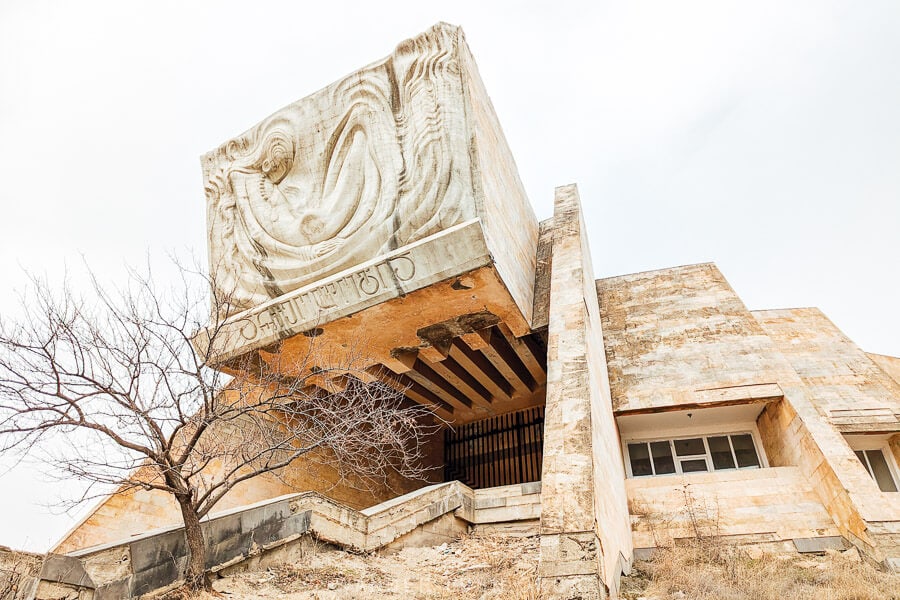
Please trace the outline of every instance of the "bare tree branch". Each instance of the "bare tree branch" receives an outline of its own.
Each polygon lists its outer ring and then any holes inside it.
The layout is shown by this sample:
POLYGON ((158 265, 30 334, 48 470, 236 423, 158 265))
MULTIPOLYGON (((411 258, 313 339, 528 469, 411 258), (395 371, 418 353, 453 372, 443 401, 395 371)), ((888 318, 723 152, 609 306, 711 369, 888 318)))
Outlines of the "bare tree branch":
POLYGON ((361 346, 330 357, 312 342, 305 354, 284 365, 281 357, 252 353, 230 365, 230 371, 244 374, 238 379, 209 367, 209 350, 223 331, 221 318, 230 299, 212 277, 179 265, 180 286, 158 287, 151 270, 129 270, 129 279, 121 288, 107 288, 90 272, 90 299, 77 296, 67 281, 57 292, 43 279, 32 277, 30 290, 22 299, 23 318, 17 322, 0 319, 0 451, 38 452, 60 473, 105 486, 115 486, 121 493, 136 488, 170 493, 180 506, 191 553, 188 581, 205 586, 203 542, 198 523, 234 486, 265 473, 278 478, 303 455, 307 466, 326 462, 342 480, 361 486, 386 484, 392 476, 424 479, 422 442, 434 429, 431 412, 406 400, 403 393, 370 378, 371 364, 361 346), (192 337, 204 327, 211 341, 201 355, 192 343, 192 337), (327 392, 312 384, 322 378, 340 378, 342 389, 327 392))

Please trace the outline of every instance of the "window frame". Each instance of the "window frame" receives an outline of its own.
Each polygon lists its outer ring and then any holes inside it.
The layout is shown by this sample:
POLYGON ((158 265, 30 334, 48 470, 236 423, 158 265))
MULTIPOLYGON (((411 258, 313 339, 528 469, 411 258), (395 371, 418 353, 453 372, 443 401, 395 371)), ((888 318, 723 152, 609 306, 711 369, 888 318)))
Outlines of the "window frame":
POLYGON ((631 436, 621 440, 626 477, 630 479, 640 479, 655 477, 688 476, 698 474, 707 474, 764 469, 769 467, 757 430, 751 426, 728 428, 691 432, 682 430, 678 431, 672 431, 666 436, 664 431, 653 437, 631 436), (628 448, 629 444, 647 443, 648 452, 653 466, 652 452, 649 445, 654 442, 668 441, 675 467, 675 473, 639 475, 634 475, 632 471, 630 452, 628 448), (728 436, 735 468, 715 469, 708 441, 708 437, 722 437, 728 436), (737 456, 730 436, 744 434, 750 436, 759 465, 755 467, 738 467, 737 456), (675 440, 702 438, 705 454, 678 456, 675 449, 675 440), (698 460, 702 458, 706 463, 707 471, 683 472, 681 468, 681 460, 698 460))
POLYGON ((894 454, 890 446, 889 436, 845 435, 845 440, 858 461, 865 472, 871 479, 878 489, 880 493, 889 494, 900 494, 900 470, 895 459, 894 454), (893 492, 881 490, 873 472, 869 470, 871 466, 869 462, 868 456, 866 456, 866 464, 859 460, 855 453, 860 452, 866 453, 870 451, 880 451, 887 465, 889 473, 892 478, 895 487, 898 491, 893 492))

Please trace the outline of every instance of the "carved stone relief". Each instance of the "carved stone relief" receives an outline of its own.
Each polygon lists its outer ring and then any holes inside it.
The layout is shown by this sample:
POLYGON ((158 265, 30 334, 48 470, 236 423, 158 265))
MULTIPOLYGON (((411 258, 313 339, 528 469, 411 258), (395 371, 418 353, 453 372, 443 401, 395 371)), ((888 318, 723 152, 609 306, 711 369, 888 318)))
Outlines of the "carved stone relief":
POLYGON ((463 102, 457 55, 458 29, 441 25, 401 44, 388 59, 364 69, 284 109, 204 157, 204 175, 208 206, 210 261, 220 297, 228 300, 228 312, 249 308, 327 276, 443 230, 475 216, 467 151, 463 102))

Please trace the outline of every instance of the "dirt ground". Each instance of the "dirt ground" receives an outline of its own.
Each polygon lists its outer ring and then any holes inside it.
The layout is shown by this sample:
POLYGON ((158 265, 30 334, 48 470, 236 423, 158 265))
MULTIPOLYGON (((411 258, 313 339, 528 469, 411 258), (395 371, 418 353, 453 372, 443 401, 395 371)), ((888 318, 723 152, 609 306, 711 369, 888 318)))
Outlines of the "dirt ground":
POLYGON ((399 552, 359 555, 327 548, 314 549, 306 553, 300 564, 273 566, 261 571, 241 573, 216 580, 213 588, 227 599, 254 600, 281 598, 288 600, 362 600, 386 598, 400 598, 414 600, 472 599, 495 600, 532 600, 537 598, 536 577, 539 551, 537 537, 514 538, 470 536, 434 547, 404 549, 399 552))
MULTIPOLYGON (((295 555, 289 563, 276 563, 265 568, 232 574, 214 581, 215 594, 191 600, 233 599, 238 600, 362 600, 385 599, 432 600, 538 600, 537 575, 539 548, 538 537, 469 536, 437 546, 363 555, 345 552, 326 546, 307 544, 300 556, 295 555)), ((863 561, 855 550, 814 555, 772 555, 706 542, 658 550, 652 561, 636 563, 630 576, 621 578, 621 599, 631 600, 900 600, 900 575, 884 573, 863 561)))

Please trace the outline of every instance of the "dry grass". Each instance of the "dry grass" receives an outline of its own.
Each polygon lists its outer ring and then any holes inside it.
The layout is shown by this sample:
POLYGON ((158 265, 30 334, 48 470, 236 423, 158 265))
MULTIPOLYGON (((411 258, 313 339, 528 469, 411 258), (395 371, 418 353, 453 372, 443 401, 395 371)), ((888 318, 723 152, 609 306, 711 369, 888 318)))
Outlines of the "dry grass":
POLYGON ((158 600, 208 600, 214 598, 221 596, 215 593, 199 592, 195 592, 184 586, 181 586, 164 593, 158 596, 158 600))
POLYGON ((416 600, 538 600, 537 562, 538 538, 513 538, 506 536, 482 535, 470 535, 464 537, 448 548, 454 555, 463 557, 469 565, 448 569, 436 575, 442 586, 438 591, 420 593, 415 596, 416 600))
POLYGON ((658 549, 651 561, 637 563, 631 576, 623 579, 623 596, 628 599, 644 598, 658 600, 680 598, 696 600, 900 600, 900 576, 883 572, 860 560, 856 553, 833 553, 822 556, 792 556, 764 555, 753 557, 745 550, 723 544, 714 539, 692 540, 687 544, 658 549))
POLYGON ((328 564, 320 566, 300 565, 281 565, 267 569, 266 573, 256 581, 260 583, 266 583, 285 593, 295 592, 310 589, 324 588, 354 584, 366 584, 374 586, 384 586, 388 584, 390 579, 387 573, 377 567, 371 566, 364 569, 356 568, 342 564, 328 564))

